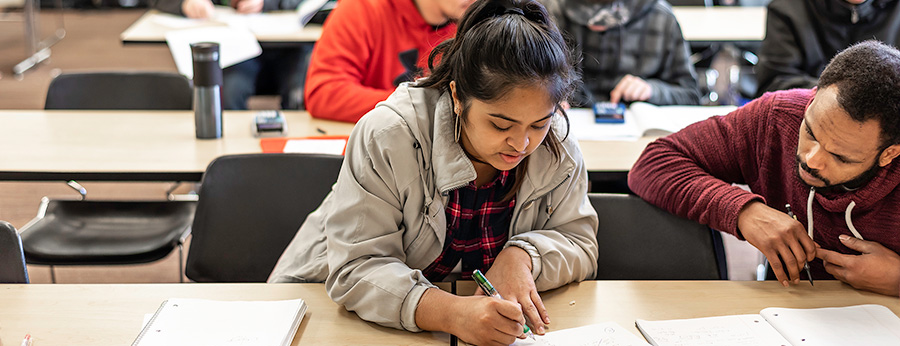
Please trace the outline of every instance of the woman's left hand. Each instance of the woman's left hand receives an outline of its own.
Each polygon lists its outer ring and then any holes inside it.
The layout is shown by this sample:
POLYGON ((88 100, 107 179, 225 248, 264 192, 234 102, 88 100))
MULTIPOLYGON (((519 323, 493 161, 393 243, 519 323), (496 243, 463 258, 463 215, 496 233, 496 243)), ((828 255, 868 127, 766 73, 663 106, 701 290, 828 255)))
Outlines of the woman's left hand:
MULTIPOLYGON (((535 334, 543 335, 545 331, 545 326, 550 323, 549 315, 537 291, 531 271, 532 261, 531 256, 524 250, 518 247, 510 246, 500 252, 489 270, 485 275, 494 286, 498 293, 505 299, 520 304, 529 326, 535 334)), ((483 294, 479 288, 476 294, 483 294)))

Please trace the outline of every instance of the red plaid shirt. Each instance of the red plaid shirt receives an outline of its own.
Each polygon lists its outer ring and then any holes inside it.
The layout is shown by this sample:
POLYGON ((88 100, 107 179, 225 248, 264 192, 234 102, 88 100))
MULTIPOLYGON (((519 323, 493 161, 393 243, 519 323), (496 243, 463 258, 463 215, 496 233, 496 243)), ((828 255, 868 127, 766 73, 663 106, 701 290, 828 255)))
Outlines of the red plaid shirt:
POLYGON ((515 180, 513 171, 501 171, 493 181, 480 187, 476 187, 474 181, 451 192, 445 209, 447 224, 445 247, 440 255, 423 272, 428 280, 433 282, 443 280, 453 269, 460 260, 462 261, 462 279, 469 279, 475 268, 486 272, 507 241, 511 218, 515 203, 515 198, 503 202, 504 196, 511 190, 515 180))

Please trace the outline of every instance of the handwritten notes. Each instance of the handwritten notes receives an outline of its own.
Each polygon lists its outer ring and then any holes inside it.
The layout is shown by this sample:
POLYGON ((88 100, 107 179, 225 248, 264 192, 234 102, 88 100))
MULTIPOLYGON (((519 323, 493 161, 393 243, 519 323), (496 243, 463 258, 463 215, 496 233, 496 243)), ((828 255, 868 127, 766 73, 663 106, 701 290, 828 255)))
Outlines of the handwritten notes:
POLYGON ((624 329, 622 326, 614 322, 607 322, 605 323, 597 324, 573 328, 550 332, 542 336, 536 335, 534 340, 528 339, 518 340, 512 345, 521 346, 640 346, 648 344, 633 334, 624 329))

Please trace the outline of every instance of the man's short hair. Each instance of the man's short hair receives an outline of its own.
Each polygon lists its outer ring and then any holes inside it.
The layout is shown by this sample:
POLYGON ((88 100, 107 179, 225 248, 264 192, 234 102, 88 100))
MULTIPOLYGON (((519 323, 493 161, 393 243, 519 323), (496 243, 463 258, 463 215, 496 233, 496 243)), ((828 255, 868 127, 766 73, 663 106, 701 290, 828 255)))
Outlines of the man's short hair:
POLYGON ((874 40, 868 40, 853 45, 837 54, 826 67, 818 81, 819 90, 835 84, 839 88, 837 98, 841 107, 856 121, 863 122, 874 119, 880 122, 883 143, 881 148, 900 143, 900 52, 895 48, 874 40))

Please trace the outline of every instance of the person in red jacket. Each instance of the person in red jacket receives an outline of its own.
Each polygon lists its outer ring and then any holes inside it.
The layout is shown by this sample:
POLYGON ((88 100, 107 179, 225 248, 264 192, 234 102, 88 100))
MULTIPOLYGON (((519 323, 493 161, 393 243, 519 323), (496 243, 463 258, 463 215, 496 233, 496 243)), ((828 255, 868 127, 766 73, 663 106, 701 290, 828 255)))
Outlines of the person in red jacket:
POLYGON ((312 117, 349 122, 356 122, 379 102, 385 100, 400 83, 413 80, 424 68, 432 48, 454 35, 456 28, 455 23, 474 0, 341 0, 324 23, 322 35, 315 45, 309 66, 305 88, 305 106, 312 117))
POLYGON ((895 159, 900 155, 900 51, 876 41, 867 41, 850 47, 834 57, 822 73, 816 89, 796 89, 769 93, 729 114, 703 121, 649 144, 629 174, 629 185, 634 192, 654 205, 748 241, 767 257, 778 280, 784 285, 799 282, 803 265, 808 262, 814 279, 836 278, 857 288, 895 296, 900 292, 900 165, 895 159), (787 216, 786 204, 790 205, 799 221, 787 216), (747 184, 752 192, 736 187, 732 183, 747 184))

